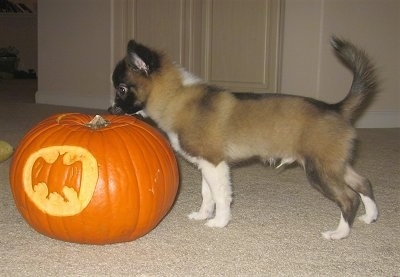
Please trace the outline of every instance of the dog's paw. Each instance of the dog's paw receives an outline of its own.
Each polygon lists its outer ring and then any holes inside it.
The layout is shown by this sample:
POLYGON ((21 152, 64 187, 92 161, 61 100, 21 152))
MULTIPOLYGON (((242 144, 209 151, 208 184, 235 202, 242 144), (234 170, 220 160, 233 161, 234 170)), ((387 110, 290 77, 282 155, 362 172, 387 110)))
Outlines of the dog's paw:
POLYGON ((377 214, 370 215, 366 214, 363 215, 358 217, 359 220, 367 224, 370 224, 376 221, 377 219, 377 214))
POLYGON ((378 217, 378 209, 376 204, 375 201, 368 197, 361 194, 361 198, 363 203, 365 207, 365 214, 357 218, 367 224, 369 224, 376 221, 378 217))
POLYGON ((202 212, 193 212, 188 215, 188 217, 189 219, 194 220, 203 220, 207 219, 211 217, 211 214, 202 212))
POLYGON ((205 225, 212 228, 222 228, 226 226, 229 222, 229 218, 227 219, 222 219, 215 218, 208 220, 205 225))
POLYGON ((342 239, 348 236, 350 232, 348 231, 340 230, 337 230, 333 231, 327 231, 322 233, 322 235, 325 239, 332 240, 337 240, 342 239))
POLYGON ((322 233, 322 236, 327 239, 330 240, 337 240, 342 239, 346 237, 350 234, 350 226, 348 222, 344 219, 343 215, 341 215, 340 221, 338 226, 336 230, 332 231, 327 231, 322 233))

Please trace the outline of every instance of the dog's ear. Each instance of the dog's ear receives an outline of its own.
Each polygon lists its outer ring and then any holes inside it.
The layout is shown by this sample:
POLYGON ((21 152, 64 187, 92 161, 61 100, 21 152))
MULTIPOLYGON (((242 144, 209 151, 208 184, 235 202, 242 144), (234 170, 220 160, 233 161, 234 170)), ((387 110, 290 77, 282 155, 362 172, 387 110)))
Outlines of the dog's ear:
POLYGON ((158 69, 160 65, 160 57, 158 53, 143 45, 138 43, 134 40, 129 40, 127 48, 127 58, 129 66, 134 70, 142 73, 146 75, 149 75, 158 69))

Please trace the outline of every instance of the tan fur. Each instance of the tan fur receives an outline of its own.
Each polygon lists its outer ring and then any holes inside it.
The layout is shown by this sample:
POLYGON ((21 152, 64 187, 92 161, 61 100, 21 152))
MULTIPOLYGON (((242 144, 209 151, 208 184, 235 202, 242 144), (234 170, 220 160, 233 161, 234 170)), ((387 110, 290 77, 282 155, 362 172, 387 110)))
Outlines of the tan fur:
MULTIPOLYGON (((350 165, 354 140, 356 135, 350 119, 359 104, 375 87, 375 79, 373 68, 365 54, 350 43, 333 38, 333 46, 351 68, 355 56, 353 71, 355 77, 350 92, 343 101, 335 105, 331 105, 314 100, 300 97, 280 95, 270 95, 257 100, 248 100, 240 99, 230 92, 211 87, 201 82, 195 82, 188 85, 184 83, 181 68, 172 63, 166 55, 141 49, 145 56, 157 55, 158 66, 151 74, 135 69, 135 60, 129 60, 129 53, 127 57, 128 70, 121 80, 134 85, 135 89, 132 92, 139 103, 143 103, 145 113, 158 124, 160 128, 168 134, 175 148, 191 161, 197 163, 203 174, 202 190, 203 194, 203 204, 198 213, 194 213, 190 218, 201 219, 208 218, 216 205, 216 218, 211 220, 209 226, 223 227, 228 223, 230 216, 231 191, 227 164, 256 157, 264 161, 277 159, 282 164, 296 161, 302 165, 312 186, 339 205, 343 214, 337 230, 323 233, 324 237, 331 239, 339 239, 347 236, 359 204, 359 193, 367 211, 362 220, 369 223, 376 219, 377 213, 371 186, 368 180, 355 172, 350 165)), ((120 63, 118 73, 124 67, 120 63)), ((131 42, 131 48, 135 48, 135 43, 131 42)), ((140 60, 141 67, 145 62, 140 60)))
POLYGON ((325 165, 331 168, 341 166, 334 163, 347 160, 355 134, 352 126, 337 113, 322 114, 316 107, 300 98, 268 98, 257 101, 246 101, 237 99, 228 92, 216 94, 208 106, 204 107, 198 103, 205 94, 203 85, 197 85, 186 87, 181 85, 180 73, 175 67, 168 66, 166 72, 162 71, 151 79, 154 84, 145 85, 146 89, 152 87, 148 96, 146 108, 146 113, 159 124, 164 131, 180 134, 181 143, 188 152, 195 156, 200 156, 212 162, 216 165, 223 160, 233 161, 245 159, 253 156, 278 158, 285 157, 293 157, 301 161, 305 153, 326 161, 325 165))

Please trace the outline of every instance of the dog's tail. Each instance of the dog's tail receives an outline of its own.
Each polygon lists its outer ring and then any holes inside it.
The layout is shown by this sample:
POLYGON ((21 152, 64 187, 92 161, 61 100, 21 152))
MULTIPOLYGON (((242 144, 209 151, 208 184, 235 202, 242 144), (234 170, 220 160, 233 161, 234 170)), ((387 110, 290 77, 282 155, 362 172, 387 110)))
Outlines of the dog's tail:
POLYGON ((377 89, 377 79, 374 66, 365 52, 355 46, 351 43, 333 36, 331 40, 331 44, 335 50, 337 55, 339 56, 346 66, 350 68, 353 73, 353 79, 349 93, 342 101, 336 104, 341 114, 346 118, 350 120, 354 117, 355 113, 367 97, 373 95, 377 89))

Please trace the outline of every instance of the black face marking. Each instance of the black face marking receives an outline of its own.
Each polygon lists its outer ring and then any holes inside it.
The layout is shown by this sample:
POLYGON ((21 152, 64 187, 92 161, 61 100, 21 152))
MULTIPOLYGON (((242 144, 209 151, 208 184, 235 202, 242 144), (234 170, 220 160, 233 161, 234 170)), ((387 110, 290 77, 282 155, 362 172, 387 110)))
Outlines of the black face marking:
POLYGON ((114 102, 113 106, 108 109, 108 112, 112 114, 132 114, 137 112, 143 109, 143 105, 138 102, 135 95, 136 87, 137 86, 127 83, 126 79, 126 75, 129 69, 124 59, 117 64, 115 68, 112 76, 113 84, 115 88, 115 95, 114 102))
POLYGON ((115 88, 120 84, 125 82, 125 75, 128 69, 128 67, 125 61, 123 60, 122 60, 118 62, 113 72, 112 77, 113 84, 115 88))
POLYGON ((121 82, 118 86, 117 90, 116 91, 116 96, 120 98, 121 99, 125 99, 128 95, 130 91, 130 89, 126 84, 122 83, 121 82))
POLYGON ((136 103, 135 95, 133 91, 131 90, 134 90, 134 86, 129 86, 125 84, 120 84, 117 88, 113 107, 110 107, 109 112, 115 114, 132 114, 137 112, 143 109, 142 105, 136 103))

